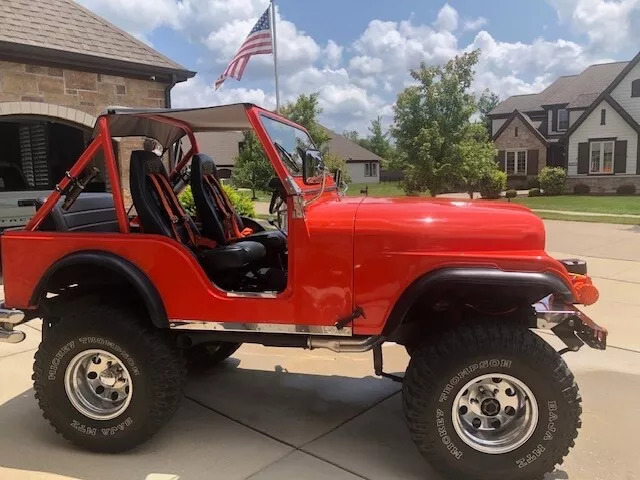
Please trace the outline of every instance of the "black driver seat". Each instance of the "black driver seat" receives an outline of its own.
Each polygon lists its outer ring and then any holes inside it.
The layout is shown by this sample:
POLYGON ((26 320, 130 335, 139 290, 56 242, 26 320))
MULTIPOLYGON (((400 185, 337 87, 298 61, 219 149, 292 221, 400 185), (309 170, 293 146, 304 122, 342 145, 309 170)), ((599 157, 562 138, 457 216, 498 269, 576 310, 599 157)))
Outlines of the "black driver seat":
MULTIPOLYGON (((209 276, 214 280, 219 281, 221 272, 226 274, 233 270, 237 271, 250 269, 252 265, 263 259, 266 254, 266 249, 262 244, 252 241, 242 241, 229 245, 220 245, 211 249, 198 249, 196 245, 192 245, 189 230, 198 237, 200 233, 190 217, 186 216, 177 223, 171 221, 159 193, 154 185, 150 175, 157 174, 169 179, 161 159, 155 153, 141 150, 131 152, 130 173, 130 188, 133 201, 143 232, 162 235, 175 238, 174 229, 178 236, 177 240, 190 247, 209 276)), ((175 196, 171 189, 171 194, 175 196)))
MULTIPOLYGON (((197 212, 202 225, 202 229, 205 236, 213 239, 220 244, 228 244, 234 240, 229 240, 229 236, 224 224, 225 212, 221 210, 211 190, 219 185, 220 181, 216 166, 212 158, 205 154, 195 154, 191 161, 191 171, 190 182, 197 212), (218 181, 207 184, 204 176, 213 176, 218 181)), ((286 250, 287 240, 285 235, 279 230, 256 232, 244 237, 242 241, 257 241, 266 247, 268 256, 276 255, 286 250)), ((244 229, 245 225, 240 217, 234 209, 233 215, 240 230, 244 229)), ((225 194, 220 192, 221 196, 225 194)))

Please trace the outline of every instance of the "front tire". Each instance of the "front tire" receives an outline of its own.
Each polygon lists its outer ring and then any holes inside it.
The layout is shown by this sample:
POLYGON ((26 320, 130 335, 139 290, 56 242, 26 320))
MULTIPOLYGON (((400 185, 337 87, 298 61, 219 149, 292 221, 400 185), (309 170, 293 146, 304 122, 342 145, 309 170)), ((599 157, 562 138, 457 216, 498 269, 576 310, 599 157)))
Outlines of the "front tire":
POLYGON ((35 395, 44 416, 59 434, 79 447, 98 452, 118 452, 131 449, 147 440, 161 428, 175 412, 182 397, 186 373, 183 359, 178 350, 169 343, 161 331, 146 325, 131 312, 111 306, 83 302, 69 307, 59 322, 49 329, 36 354, 33 375, 35 395))
POLYGON ((581 401, 573 376, 561 356, 539 337, 529 330, 496 324, 480 324, 471 326, 462 326, 442 334, 417 348, 413 353, 403 384, 404 410, 411 435, 422 455, 447 478, 483 480, 506 478, 513 480, 529 480, 541 478, 563 460, 574 443, 580 425, 581 401))

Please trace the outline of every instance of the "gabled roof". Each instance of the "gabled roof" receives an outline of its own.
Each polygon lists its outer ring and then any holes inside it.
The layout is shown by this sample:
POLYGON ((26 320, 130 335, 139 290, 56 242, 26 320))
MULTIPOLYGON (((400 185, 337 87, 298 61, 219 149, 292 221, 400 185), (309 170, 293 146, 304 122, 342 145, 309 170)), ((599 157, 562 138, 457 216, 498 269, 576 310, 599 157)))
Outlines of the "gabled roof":
MULTIPOLYGON (((577 76, 562 89, 546 100, 544 105, 549 105, 570 104, 579 97, 588 94, 592 95, 602 93, 617 76, 629 62, 625 61, 623 62, 617 62, 592 65, 588 67, 581 73, 577 76)), ((586 97, 582 97, 584 102, 586 97)))
POLYGON ((515 118, 519 118, 530 131, 545 145, 547 144, 547 140, 541 133, 538 129, 540 125, 540 122, 533 122, 528 115, 524 114, 518 110, 514 110, 512 113, 493 136, 492 138, 494 141, 505 131, 508 126, 515 118))
POLYGON ((502 115, 507 114, 516 109, 525 112, 541 111, 545 106, 558 105, 567 105, 567 108, 587 108, 593 101, 620 73, 630 62, 615 62, 602 64, 591 65, 578 75, 560 77, 539 94, 512 96, 503 101, 492 110, 488 115, 502 115))
POLYGON ((0 9, 0 55, 7 58, 24 58, 34 61, 38 60, 66 65, 93 66, 109 70, 126 72, 137 71, 141 74, 175 74, 181 81, 196 75, 127 33, 71 0, 3 0, 0 9))
POLYGON ((545 104, 546 100, 565 88, 567 84, 577 77, 577 75, 563 76, 557 79, 540 93, 521 95, 517 95, 509 97, 494 108, 488 115, 510 114, 516 109, 522 112, 526 112, 543 111, 542 105, 545 104))
POLYGON ((328 129, 326 129, 330 137, 328 148, 329 152, 337 155, 345 159, 345 161, 382 161, 381 157, 356 143, 341 135, 328 129))
POLYGON ((615 88, 629 73, 640 60, 640 52, 629 62, 618 62, 620 63, 626 63, 619 73, 597 97, 580 117, 574 122, 563 136, 562 139, 565 140, 569 138, 571 134, 575 131, 598 106, 604 100, 611 105, 613 109, 622 116, 629 125, 633 127, 636 131, 640 132, 640 126, 618 102, 611 97, 611 93, 615 88))

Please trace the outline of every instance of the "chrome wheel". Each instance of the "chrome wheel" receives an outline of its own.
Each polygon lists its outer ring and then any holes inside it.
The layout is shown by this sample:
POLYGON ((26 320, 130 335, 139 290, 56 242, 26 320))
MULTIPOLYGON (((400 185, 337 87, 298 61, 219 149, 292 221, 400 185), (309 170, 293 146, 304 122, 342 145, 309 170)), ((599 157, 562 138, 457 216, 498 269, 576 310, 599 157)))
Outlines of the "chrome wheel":
POLYGON ((461 388, 453 403, 452 414, 453 425, 461 440, 477 451, 490 454, 502 454, 510 452, 523 445, 532 435, 538 422, 538 406, 532 391, 521 381, 509 375, 496 373, 476 377, 461 388))
POLYGON ((114 355, 103 350, 93 349, 81 352, 72 359, 66 369, 64 383, 66 394, 73 406, 82 414, 95 420, 109 420, 115 418, 125 411, 129 405, 133 394, 133 387, 130 374, 124 364, 114 355))

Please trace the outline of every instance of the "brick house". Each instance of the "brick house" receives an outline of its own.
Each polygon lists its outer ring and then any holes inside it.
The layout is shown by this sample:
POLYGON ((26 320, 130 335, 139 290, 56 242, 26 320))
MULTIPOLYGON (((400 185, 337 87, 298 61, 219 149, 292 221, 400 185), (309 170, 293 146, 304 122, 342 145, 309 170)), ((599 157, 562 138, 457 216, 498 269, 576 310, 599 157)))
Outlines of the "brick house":
MULTIPOLYGON (((601 102, 601 97, 627 68, 630 62, 615 62, 588 66, 581 74, 560 77, 539 94, 517 95, 508 98, 496 106, 489 114, 492 121, 492 137, 499 152, 497 160, 508 176, 508 183, 511 188, 526 188, 544 166, 560 166, 567 169, 569 176, 568 185, 570 189, 575 184, 593 180, 582 177, 590 172, 578 171, 577 146, 571 147, 571 143, 585 143, 574 141, 581 135, 573 133, 590 113, 585 113, 601 102)), ((601 191, 612 191, 620 180, 611 177, 601 185, 601 191)), ((625 175, 635 168, 635 161, 626 163, 625 175)), ((617 112, 607 114, 612 127, 617 118, 617 112)), ((622 152, 621 144, 617 154, 622 152)))
MULTIPOLYGON (((110 23, 70 0, 41 0, 34 2, 19 0, 5 0, 0 11, 0 126, 0 144, 4 145, 0 162, 19 167, 30 189, 44 190, 51 189, 82 151, 90 135, 97 115, 109 105, 140 107, 170 107, 170 91, 174 85, 195 75, 110 23)), ((120 141, 115 151, 119 158, 125 158, 136 142, 120 141)), ((128 189, 128 166, 121 169, 124 187, 128 189)))

